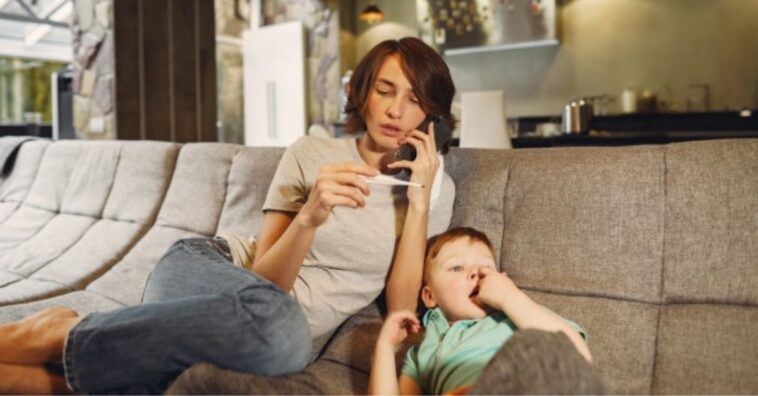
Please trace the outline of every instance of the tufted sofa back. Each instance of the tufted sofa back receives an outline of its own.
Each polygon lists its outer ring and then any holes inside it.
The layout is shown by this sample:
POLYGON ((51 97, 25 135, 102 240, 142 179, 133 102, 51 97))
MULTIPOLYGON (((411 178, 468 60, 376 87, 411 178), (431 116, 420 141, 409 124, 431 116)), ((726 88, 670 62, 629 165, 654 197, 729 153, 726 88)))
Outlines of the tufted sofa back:
POLYGON ((453 224, 484 228, 498 247, 500 266, 536 300, 585 326, 596 361, 611 393, 755 393, 758 389, 758 377, 750 373, 758 362, 758 173, 758 141, 753 139, 681 143, 668 145, 613 148, 572 148, 499 151, 453 150, 449 170, 459 187, 453 224))
MULTIPOLYGON (((446 169, 456 182, 457 192, 452 224, 474 226, 486 232, 496 247, 499 264, 532 298, 582 325, 588 331, 595 362, 611 394, 758 393, 758 378, 752 373, 758 361, 758 177, 758 138, 615 148, 575 148, 507 150, 453 149, 446 159, 446 169)), ((261 206, 283 149, 208 143, 41 141, 25 142, 17 151, 12 170, 0 179, 0 323, 55 305, 71 306, 83 313, 137 304, 151 269, 172 242, 181 238, 212 235, 222 229, 241 234, 256 234, 262 225, 261 206)), ((359 393, 365 390, 372 344, 381 319, 376 306, 370 306, 343 325, 308 371, 324 381, 329 393, 359 393)))

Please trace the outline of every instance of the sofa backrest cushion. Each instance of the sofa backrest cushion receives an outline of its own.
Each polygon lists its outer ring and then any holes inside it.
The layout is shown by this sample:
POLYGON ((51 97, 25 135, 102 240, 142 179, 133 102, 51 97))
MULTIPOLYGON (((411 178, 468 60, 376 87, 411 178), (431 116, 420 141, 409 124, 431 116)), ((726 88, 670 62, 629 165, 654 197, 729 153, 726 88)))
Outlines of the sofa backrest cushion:
POLYGON ((102 214, 103 218, 121 221, 140 223, 152 223, 156 217, 165 195, 175 167, 179 150, 181 146, 175 143, 148 141, 133 141, 124 145, 120 152, 119 163, 115 173, 110 193, 102 214))
POLYGON ((240 235, 255 235, 260 231, 263 221, 262 207, 265 200, 268 189, 281 157, 284 152, 284 148, 273 148, 245 147, 239 151, 233 160, 229 174, 225 200, 216 232, 224 230, 240 235))
POLYGON ((147 233, 129 252, 126 256, 104 275, 87 286, 87 290, 101 294, 126 305, 132 305, 140 302, 142 290, 151 270, 173 242, 183 238, 209 236, 222 229, 241 235, 254 235, 260 230, 263 216, 261 209, 270 182, 284 150, 279 148, 256 148, 214 143, 195 143, 183 145, 177 159, 176 168, 156 222, 147 233), (117 285, 123 282, 136 286, 131 288, 121 288, 117 285))
POLYGON ((509 179, 509 167, 512 160, 512 152, 500 150, 461 148, 452 148, 445 158, 445 169, 455 182, 456 192, 453 214, 449 227, 464 226, 474 227, 485 233, 492 242, 496 250, 496 257, 502 264, 501 253, 501 241, 503 236, 504 218, 505 188, 509 179))
POLYGON ((666 225, 664 284, 666 302, 722 302, 758 305, 758 196, 758 140, 746 140, 726 140, 714 142, 695 142, 669 146, 666 152, 667 172, 666 225))
POLYGON ((226 196, 229 174, 233 158, 240 149, 239 145, 216 143, 192 143, 184 145, 180 151, 173 177, 157 218, 156 225, 176 228, 204 235, 211 235, 215 233, 226 196))
POLYGON ((111 141, 101 142, 96 146, 91 146, 92 141, 84 147, 76 161, 69 180, 66 186, 59 211, 63 213, 99 218, 102 214, 105 203, 109 196, 117 167, 123 142, 111 141))
POLYGON ((660 302, 664 215, 664 171, 663 152, 660 147, 643 146, 627 148, 570 148, 542 150, 538 149, 518 151, 512 162, 505 200, 505 223, 503 239, 504 268, 522 286, 537 290, 566 293, 579 293, 655 303, 660 302))
POLYGON ((68 183, 72 175, 78 159, 84 150, 85 142, 77 141, 60 141, 50 145, 41 161, 37 175, 26 199, 24 205, 52 212, 59 212, 68 183))
POLYGON ((666 149, 666 187, 665 248, 662 286, 665 305, 660 308, 654 378, 652 394, 753 394, 758 390, 758 377, 755 372, 758 343, 756 339, 756 324, 758 320, 758 138, 701 142, 692 142, 670 145, 666 149))
POLYGON ((591 348, 596 354, 600 372, 612 393, 647 393, 651 389, 656 346, 656 328, 661 298, 661 272, 663 245, 664 156, 661 147, 577 148, 514 150, 487 150, 453 149, 446 159, 447 170, 455 180, 457 189, 453 220, 454 225, 469 225, 485 231, 500 252, 499 264, 532 298, 582 325, 589 332, 591 348), (625 363, 616 365, 615 358, 625 363))
POLYGON ((19 205, 26 197, 37 174, 42 157, 51 141, 40 140, 24 143, 19 149, 10 173, 0 186, 0 225, 17 209, 19 205))
POLYGON ((0 249, 0 270, 8 281, 0 291, 0 305, 21 302, 65 293, 82 288, 114 266, 144 234, 152 224, 172 176, 178 145, 160 142, 124 142, 63 141, 50 144, 43 157, 28 197, 6 222, 0 226, 0 236, 7 234, 15 239, 5 239, 0 249), (103 217, 107 207, 113 208, 108 219, 103 217), (128 216, 135 211, 139 211, 138 216, 128 216))

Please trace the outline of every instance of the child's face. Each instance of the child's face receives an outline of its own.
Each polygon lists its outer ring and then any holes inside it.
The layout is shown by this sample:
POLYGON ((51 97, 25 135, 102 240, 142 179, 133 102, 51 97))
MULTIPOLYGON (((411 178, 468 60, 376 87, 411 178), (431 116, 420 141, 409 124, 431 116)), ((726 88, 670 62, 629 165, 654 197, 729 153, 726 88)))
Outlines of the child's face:
POLYGON ((494 257, 487 246, 483 242, 473 241, 467 237, 460 237, 443 245, 436 257, 430 263, 427 285, 422 289, 422 298, 427 308, 440 307, 449 322, 465 319, 478 319, 486 316, 485 306, 477 302, 479 276, 478 271, 480 267, 490 267, 496 269, 494 257))

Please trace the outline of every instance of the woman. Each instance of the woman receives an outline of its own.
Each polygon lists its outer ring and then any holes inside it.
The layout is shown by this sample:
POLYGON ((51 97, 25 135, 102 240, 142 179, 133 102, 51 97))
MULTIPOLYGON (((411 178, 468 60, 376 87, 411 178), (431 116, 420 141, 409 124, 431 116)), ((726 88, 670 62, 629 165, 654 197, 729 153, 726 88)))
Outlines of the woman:
POLYGON ((432 190, 440 163, 431 125, 429 135, 415 129, 428 115, 441 116, 451 125, 450 107, 455 90, 447 68, 440 56, 417 38, 381 42, 362 59, 352 77, 347 107, 349 131, 367 131, 363 136, 345 139, 301 138, 285 151, 264 202, 264 222, 250 272, 228 264, 228 246, 220 239, 189 239, 176 242, 158 262, 147 283, 141 305, 81 317, 66 308, 51 308, 14 323, 0 326, 0 372, 5 392, 61 393, 68 390, 89 393, 150 393, 163 391, 180 372, 197 362, 207 362, 229 369, 268 375, 278 375, 301 371, 308 362, 312 338, 327 336, 345 319, 374 300, 386 285, 388 310, 415 309, 422 276, 421 256, 429 232, 442 232, 449 223, 454 195, 452 180, 446 174, 436 182, 442 192, 432 205, 432 190), (409 170, 410 180, 424 187, 400 187, 369 185, 366 177, 409 170), (402 144, 410 144, 418 151, 414 161, 394 161, 395 153, 402 144), (44 364, 62 361, 65 376, 49 373, 44 364))

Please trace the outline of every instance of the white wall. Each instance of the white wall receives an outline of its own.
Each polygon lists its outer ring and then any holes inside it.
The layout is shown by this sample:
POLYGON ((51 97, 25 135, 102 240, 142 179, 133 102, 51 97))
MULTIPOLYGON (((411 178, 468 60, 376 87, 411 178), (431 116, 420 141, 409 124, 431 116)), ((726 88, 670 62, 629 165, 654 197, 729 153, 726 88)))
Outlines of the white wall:
MULTIPOLYGON (((671 99, 676 109, 683 110, 692 83, 710 84, 711 110, 745 107, 758 108, 758 22, 758 0, 559 0, 561 46, 450 56, 446 57, 458 90, 505 89, 509 116, 538 115, 557 115, 564 104, 574 96, 609 94, 617 97, 625 87, 660 89, 664 84, 669 87, 671 99)), ((371 27, 362 22, 357 24, 356 55, 357 60, 373 45, 384 39, 417 34, 415 0, 380 0, 376 2, 386 14, 385 22, 371 27)), ((356 1, 357 13, 367 4, 367 0, 356 1)), ((618 101, 611 110, 618 110, 618 101)))

